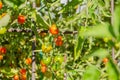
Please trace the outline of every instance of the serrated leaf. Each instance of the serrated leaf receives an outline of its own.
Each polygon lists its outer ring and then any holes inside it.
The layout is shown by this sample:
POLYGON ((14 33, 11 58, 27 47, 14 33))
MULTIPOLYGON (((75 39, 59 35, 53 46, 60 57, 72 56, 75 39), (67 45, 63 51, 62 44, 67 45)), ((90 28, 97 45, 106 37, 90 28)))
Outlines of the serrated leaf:
POLYGON ((98 71, 97 67, 93 66, 89 66, 86 70, 83 76, 83 79, 81 80, 99 80, 100 76, 100 71, 98 71))
POLYGON ((88 36, 86 37, 91 36, 98 38, 102 38, 106 37, 111 38, 114 36, 110 30, 111 30, 110 27, 111 26, 107 23, 103 23, 105 24, 101 24, 93 27, 89 27, 85 32, 81 33, 81 36, 88 36))
POLYGON ((107 69, 106 67, 109 79, 110 80, 120 80, 120 74, 117 69, 117 68, 111 59, 110 59, 108 63, 107 64, 107 69))
POLYGON ((84 42, 84 39, 83 39, 79 36, 77 40, 76 44, 74 48, 74 60, 77 60, 80 56, 83 46, 84 42))
POLYGON ((37 21, 36 19, 37 23, 38 23, 44 28, 48 28, 49 25, 48 24, 39 14, 35 15, 37 16, 37 21))

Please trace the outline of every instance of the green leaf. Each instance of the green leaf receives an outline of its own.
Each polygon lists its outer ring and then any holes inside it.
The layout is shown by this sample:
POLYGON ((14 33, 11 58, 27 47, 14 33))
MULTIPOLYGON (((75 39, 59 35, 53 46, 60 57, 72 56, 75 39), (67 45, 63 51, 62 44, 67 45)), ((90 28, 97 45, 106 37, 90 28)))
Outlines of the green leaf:
POLYGON ((110 80, 120 80, 120 74, 117 69, 115 65, 111 59, 110 59, 108 63, 107 64, 107 71, 109 79, 110 80))
POLYGON ((74 48, 74 60, 77 60, 80 56, 83 46, 85 39, 81 38, 81 36, 79 36, 77 40, 76 44, 74 48))
POLYGON ((35 21, 41 25, 41 27, 46 28, 48 28, 49 25, 48 24, 39 14, 35 15, 37 16, 37 21, 35 21))
POLYGON ((111 28, 109 24, 107 23, 103 23, 105 24, 101 24, 94 27, 89 27, 86 31, 81 33, 81 36, 88 36, 86 37, 91 36, 98 38, 102 38, 106 37, 111 38, 114 36, 110 30, 112 30, 109 28, 111 28))
POLYGON ((101 58, 103 58, 109 55, 109 54, 108 50, 100 48, 100 49, 97 50, 90 54, 92 56, 97 56, 101 58))
POLYGON ((11 7, 18 6, 19 6, 25 2, 27 0, 3 0, 4 3, 11 7))
POLYGON ((98 71, 97 67, 91 65, 91 66, 88 67, 85 72, 83 76, 83 79, 81 80, 99 80, 100 76, 100 71, 98 71))
POLYGON ((114 14, 113 18, 114 17, 113 30, 117 38, 120 36, 120 14, 119 16, 120 12, 120 8, 119 10, 120 6, 117 6, 115 10, 114 14))

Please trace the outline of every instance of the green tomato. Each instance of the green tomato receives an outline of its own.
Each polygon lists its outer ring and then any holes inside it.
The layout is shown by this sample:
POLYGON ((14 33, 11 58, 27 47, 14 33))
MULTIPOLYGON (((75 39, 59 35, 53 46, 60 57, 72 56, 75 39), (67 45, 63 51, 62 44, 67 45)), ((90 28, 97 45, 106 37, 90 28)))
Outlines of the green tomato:
POLYGON ((0 28, 0 34, 4 34, 7 30, 5 27, 4 28, 0 28))
POLYGON ((51 57, 46 57, 48 58, 44 58, 42 61, 47 65, 49 65, 51 61, 51 57))
POLYGON ((57 62, 62 63, 64 61, 64 57, 62 56, 55 56, 54 61, 57 62))

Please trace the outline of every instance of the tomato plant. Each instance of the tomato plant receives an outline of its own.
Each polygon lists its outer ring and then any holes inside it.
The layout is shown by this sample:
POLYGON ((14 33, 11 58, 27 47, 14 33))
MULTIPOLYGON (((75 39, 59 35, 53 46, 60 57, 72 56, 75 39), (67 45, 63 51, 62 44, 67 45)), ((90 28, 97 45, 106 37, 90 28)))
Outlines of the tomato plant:
POLYGON ((120 1, 116 0, 113 2, 109 0, 0 0, 0 79, 5 80, 12 80, 10 79, 19 80, 32 80, 30 79, 37 80, 120 80, 120 69, 119 71, 120 63, 119 61, 120 57, 120 28, 120 15, 119 17, 120 9, 120 1))

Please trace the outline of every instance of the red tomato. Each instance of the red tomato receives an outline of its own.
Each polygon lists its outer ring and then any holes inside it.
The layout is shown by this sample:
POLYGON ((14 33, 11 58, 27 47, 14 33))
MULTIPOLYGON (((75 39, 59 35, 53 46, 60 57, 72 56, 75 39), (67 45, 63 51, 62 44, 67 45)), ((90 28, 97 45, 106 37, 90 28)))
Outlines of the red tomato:
POLYGON ((0 9, 2 9, 2 2, 0 2, 0 9))
POLYGON ((32 63, 32 59, 30 58, 28 58, 25 60, 26 64, 30 65, 32 63))
POLYGON ((5 47, 0 47, 0 53, 2 54, 6 54, 7 51, 5 47))
POLYGON ((22 75, 26 74, 26 69, 21 69, 20 72, 22 75))
POLYGON ((19 76, 17 74, 15 75, 14 76, 14 80, 19 80, 19 76))
POLYGON ((56 35, 60 32, 59 31, 55 24, 53 24, 49 29, 50 33, 54 35, 56 35))
POLYGON ((63 42, 62 40, 62 36, 58 36, 58 37, 54 39, 55 41, 56 46, 62 46, 63 42))
POLYGON ((41 72, 44 73, 47 71, 47 67, 46 66, 42 66, 41 68, 41 72))
POLYGON ((26 20, 25 16, 23 15, 19 15, 18 18, 18 23, 20 24, 24 24, 26 20))

